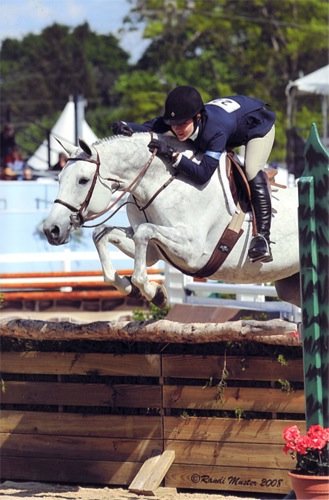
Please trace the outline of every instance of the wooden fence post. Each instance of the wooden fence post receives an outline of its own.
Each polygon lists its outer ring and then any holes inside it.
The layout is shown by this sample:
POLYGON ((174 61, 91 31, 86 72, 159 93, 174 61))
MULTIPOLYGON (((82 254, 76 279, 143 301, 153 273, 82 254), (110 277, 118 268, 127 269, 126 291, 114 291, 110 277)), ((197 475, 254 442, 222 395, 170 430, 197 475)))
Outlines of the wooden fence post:
POLYGON ((329 376, 328 369, 329 361, 328 357, 329 353, 329 284, 328 280, 329 264, 329 205, 328 201, 329 153, 321 143, 315 123, 313 123, 305 148, 305 169, 303 175, 298 182, 299 204, 299 231, 301 278, 302 322, 306 417, 307 427, 314 424, 329 426, 328 392, 329 376))

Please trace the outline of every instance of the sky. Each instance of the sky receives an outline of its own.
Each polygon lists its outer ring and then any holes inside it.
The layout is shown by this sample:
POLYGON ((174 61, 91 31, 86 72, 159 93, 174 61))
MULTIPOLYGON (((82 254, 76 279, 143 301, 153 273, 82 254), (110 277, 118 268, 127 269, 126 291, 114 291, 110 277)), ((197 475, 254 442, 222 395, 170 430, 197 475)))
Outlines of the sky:
POLYGON ((120 44, 131 56, 131 62, 135 62, 141 54, 146 46, 139 33, 119 35, 118 31, 122 26, 123 19, 129 12, 131 5, 128 0, 0 0, 0 42, 5 38, 16 38, 20 39, 29 33, 38 34, 46 27, 56 22, 67 26, 74 27, 88 21, 92 30, 100 34, 106 34, 111 33, 118 37, 120 44))

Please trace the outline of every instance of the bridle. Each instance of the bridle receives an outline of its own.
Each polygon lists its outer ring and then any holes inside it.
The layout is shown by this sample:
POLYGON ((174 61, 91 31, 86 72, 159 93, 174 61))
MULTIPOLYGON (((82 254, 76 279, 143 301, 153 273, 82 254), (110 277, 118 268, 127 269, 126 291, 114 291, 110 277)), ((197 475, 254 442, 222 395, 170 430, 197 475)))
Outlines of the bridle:
MULTIPOLYGON (((96 160, 89 158, 69 157, 66 161, 84 161, 95 164, 96 167, 91 184, 86 196, 85 200, 81 203, 80 207, 76 207, 69 203, 58 198, 54 199, 54 203, 61 204, 72 212, 70 219, 73 227, 76 229, 82 226, 85 227, 96 227, 102 224, 111 218, 125 203, 122 204, 117 210, 104 220, 98 224, 86 226, 83 224, 87 221, 93 220, 101 216, 110 210, 129 192, 130 192, 144 175, 150 166, 156 154, 156 150, 154 150, 146 163, 137 175, 133 180, 112 203, 101 212, 87 218, 83 217, 83 212, 87 209, 93 194, 98 179, 106 187, 111 190, 112 188, 103 183, 106 181, 114 181, 118 186, 114 192, 120 188, 120 181, 117 179, 109 178, 105 178, 100 175, 100 160, 98 151, 96 151, 97 155, 96 160)), ((144 207, 140 207, 136 204, 140 210, 145 210, 152 202, 155 198, 174 178, 173 175, 151 198, 144 207)))
POLYGON ((66 161, 85 161, 90 163, 94 163, 96 166, 95 172, 92 181, 91 185, 87 193, 85 200, 81 204, 79 208, 75 207, 67 202, 58 198, 54 199, 54 204, 57 203, 62 205, 69 209, 73 213, 70 217, 72 224, 75 228, 79 227, 84 224, 84 219, 82 214, 89 204, 99 175, 100 165, 100 161, 98 151, 96 160, 91 159, 87 158, 75 158, 69 157, 66 161))

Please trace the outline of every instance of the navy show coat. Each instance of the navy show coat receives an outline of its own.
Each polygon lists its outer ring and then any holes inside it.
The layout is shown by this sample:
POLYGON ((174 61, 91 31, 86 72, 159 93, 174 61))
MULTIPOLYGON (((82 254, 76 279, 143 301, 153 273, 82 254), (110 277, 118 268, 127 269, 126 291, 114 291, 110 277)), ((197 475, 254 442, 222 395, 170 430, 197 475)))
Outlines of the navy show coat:
MULTIPOLYGON (((269 132, 275 121, 275 113, 270 110, 265 103, 257 99, 241 95, 215 99, 207 103, 201 119, 195 132, 190 139, 194 142, 197 151, 204 154, 199 165, 182 155, 176 169, 198 184, 204 184, 209 180, 218 166, 220 155, 225 150, 245 145, 252 139, 265 136, 269 132)), ((133 123, 127 123, 135 131, 153 131, 157 133, 165 133, 172 129, 165 123, 162 117, 157 117, 141 125, 133 123)))

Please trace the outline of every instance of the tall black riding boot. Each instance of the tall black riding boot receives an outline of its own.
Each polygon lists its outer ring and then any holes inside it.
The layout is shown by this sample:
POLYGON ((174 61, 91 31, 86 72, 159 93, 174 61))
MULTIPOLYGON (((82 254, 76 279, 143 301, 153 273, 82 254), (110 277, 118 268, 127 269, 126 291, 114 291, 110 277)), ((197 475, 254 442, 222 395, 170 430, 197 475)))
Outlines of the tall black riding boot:
POLYGON ((271 197, 268 186, 267 177, 264 171, 260 171, 249 183, 251 194, 251 201, 254 211, 257 234, 251 241, 248 252, 248 255, 252 262, 260 261, 263 262, 269 262, 273 260, 270 245, 270 233, 272 210, 271 201, 271 197))

